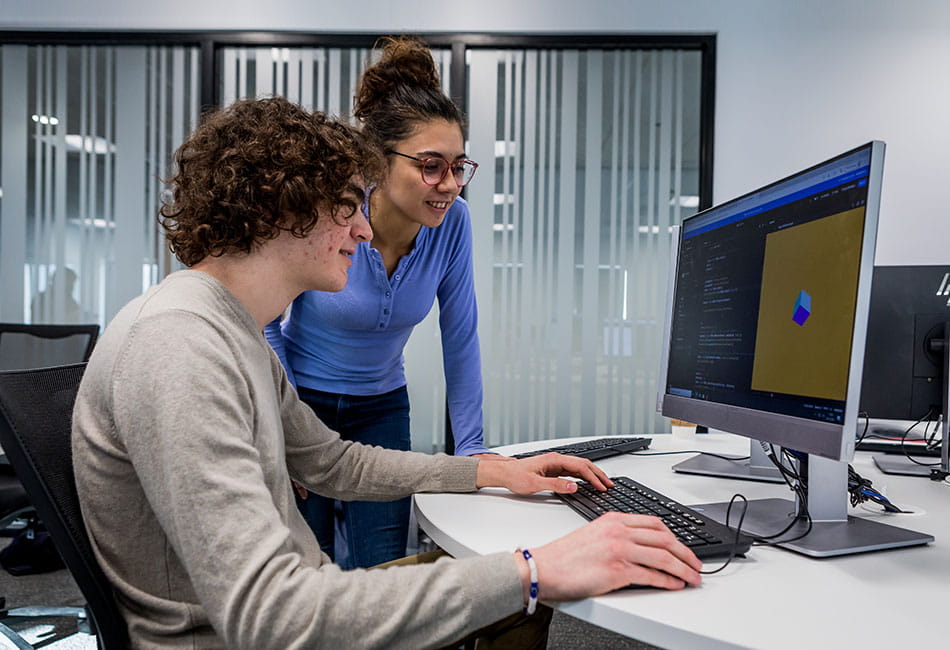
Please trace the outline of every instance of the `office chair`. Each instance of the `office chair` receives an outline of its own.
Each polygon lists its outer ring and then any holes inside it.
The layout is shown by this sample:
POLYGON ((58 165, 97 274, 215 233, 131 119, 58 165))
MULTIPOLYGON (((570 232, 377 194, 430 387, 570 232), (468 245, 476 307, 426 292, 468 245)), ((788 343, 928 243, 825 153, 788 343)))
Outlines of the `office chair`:
MULTIPOLYGON (((87 361, 99 335, 99 326, 95 324, 34 325, 30 324, 0 323, 0 371, 64 365, 87 361)), ((0 449, 0 532, 4 530, 18 519, 34 516, 26 493, 0 449)))
MULTIPOLYGON (((116 604, 113 590, 95 557, 84 525, 75 484, 71 455, 71 425, 73 405, 85 365, 81 363, 67 366, 0 372, 0 441, 61 556, 87 602, 85 610, 78 608, 80 620, 86 617, 100 649, 124 648, 128 646, 126 624, 116 604)), ((38 607, 8 611, 7 616, 37 615, 38 607)), ((55 615, 61 615, 65 608, 52 608, 55 615)))
POLYGON ((99 334, 99 324, 32 324, 0 323, 0 371, 64 365, 88 360, 99 334))
MULTIPOLYGON (((0 371, 64 365, 88 360, 99 334, 99 326, 95 324, 38 324, 0 323, 0 371)), ((38 524, 36 515, 22 486, 6 458, 0 444, 0 534, 11 536, 23 529, 22 521, 26 520, 25 529, 35 531, 38 524), (21 527, 12 527, 16 521, 21 527)))

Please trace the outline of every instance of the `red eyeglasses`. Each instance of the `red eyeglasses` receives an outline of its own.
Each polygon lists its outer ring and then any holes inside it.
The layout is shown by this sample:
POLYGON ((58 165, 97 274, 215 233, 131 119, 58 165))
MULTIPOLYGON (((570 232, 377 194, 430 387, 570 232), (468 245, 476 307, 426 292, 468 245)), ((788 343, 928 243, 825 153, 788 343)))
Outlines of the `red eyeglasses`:
POLYGON ((465 159, 450 163, 442 157, 417 157, 390 150, 389 153, 420 162, 423 182, 431 186, 437 185, 443 181, 450 168, 455 182, 459 187, 463 187, 471 181, 478 167, 477 162, 465 159))

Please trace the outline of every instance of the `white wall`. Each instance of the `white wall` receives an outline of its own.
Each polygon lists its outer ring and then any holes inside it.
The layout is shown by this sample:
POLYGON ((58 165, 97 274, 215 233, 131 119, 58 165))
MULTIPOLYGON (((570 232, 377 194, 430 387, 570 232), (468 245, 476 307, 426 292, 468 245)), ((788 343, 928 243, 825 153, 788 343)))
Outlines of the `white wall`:
POLYGON ((413 0, 308 1, 290 0, 237 0, 138 2, 127 0, 45 0, 0 0, 0 29, 228 29, 391 32, 401 31, 498 32, 717 32, 718 48, 714 192, 719 202, 873 138, 888 142, 877 260, 879 264, 950 263, 950 220, 943 191, 950 183, 950 85, 944 72, 950 68, 950 2, 935 0, 474 0, 465 3, 436 3, 413 0))

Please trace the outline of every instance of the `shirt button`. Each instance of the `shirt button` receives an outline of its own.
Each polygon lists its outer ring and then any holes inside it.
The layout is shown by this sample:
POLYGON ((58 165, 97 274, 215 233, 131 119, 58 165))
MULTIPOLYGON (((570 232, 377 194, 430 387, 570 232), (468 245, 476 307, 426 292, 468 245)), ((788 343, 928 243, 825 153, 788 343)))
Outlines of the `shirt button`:
POLYGON ((385 294, 386 297, 391 297, 391 293, 390 291, 386 291, 385 294))
POLYGON ((385 327, 384 326, 384 323, 380 323, 379 326, 381 328, 385 327))
POLYGON ((393 279, 398 281, 400 279, 400 275, 395 275, 393 279))
POLYGON ((388 315, 390 310, 388 309, 384 309, 384 314, 388 315))

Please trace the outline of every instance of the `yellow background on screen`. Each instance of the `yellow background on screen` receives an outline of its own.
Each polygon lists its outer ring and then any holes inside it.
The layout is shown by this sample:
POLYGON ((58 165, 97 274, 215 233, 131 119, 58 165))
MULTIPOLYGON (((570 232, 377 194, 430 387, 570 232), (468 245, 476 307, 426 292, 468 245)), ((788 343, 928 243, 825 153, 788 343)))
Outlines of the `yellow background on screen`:
POLYGON ((851 350, 851 343, 865 209, 861 207, 767 235, 751 388, 757 390, 839 400, 845 400, 851 350), (796 301, 802 289, 811 295, 811 315, 802 327, 792 320, 796 301))

